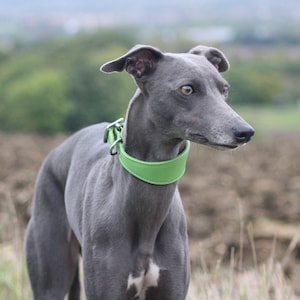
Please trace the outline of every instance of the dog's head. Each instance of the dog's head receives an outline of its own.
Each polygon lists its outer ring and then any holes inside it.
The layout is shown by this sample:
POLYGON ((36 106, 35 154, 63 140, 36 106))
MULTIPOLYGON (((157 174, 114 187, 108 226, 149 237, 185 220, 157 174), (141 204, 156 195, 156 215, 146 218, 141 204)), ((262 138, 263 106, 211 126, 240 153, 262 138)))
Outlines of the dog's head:
POLYGON ((151 46, 137 45, 121 57, 105 64, 100 68, 104 72, 120 72, 125 70, 133 76, 141 92, 147 100, 147 108, 154 124, 160 127, 170 139, 187 139, 202 144, 206 144, 219 149, 232 149, 248 142, 254 133, 253 128, 238 115, 227 103, 229 88, 228 82, 219 73, 229 70, 229 62, 223 53, 214 47, 198 46, 192 49, 187 53, 163 53, 158 49, 151 46))

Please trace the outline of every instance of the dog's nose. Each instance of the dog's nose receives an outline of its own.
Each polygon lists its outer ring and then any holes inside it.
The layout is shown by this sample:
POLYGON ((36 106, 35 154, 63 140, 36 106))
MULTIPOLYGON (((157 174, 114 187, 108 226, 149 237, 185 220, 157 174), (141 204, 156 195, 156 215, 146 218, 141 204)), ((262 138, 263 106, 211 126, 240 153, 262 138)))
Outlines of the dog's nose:
POLYGON ((234 126, 232 129, 232 131, 237 142, 241 144, 246 143, 249 141, 254 134, 255 132, 253 128, 250 125, 246 124, 241 124, 234 126))

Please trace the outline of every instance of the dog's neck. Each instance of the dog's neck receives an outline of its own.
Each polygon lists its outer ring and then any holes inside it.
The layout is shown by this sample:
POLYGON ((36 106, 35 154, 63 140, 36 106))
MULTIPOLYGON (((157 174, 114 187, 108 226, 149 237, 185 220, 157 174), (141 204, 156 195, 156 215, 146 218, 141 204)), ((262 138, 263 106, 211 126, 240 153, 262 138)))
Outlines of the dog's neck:
POLYGON ((152 100, 148 98, 138 89, 135 94, 130 103, 127 112, 126 121, 123 134, 123 142, 127 153, 132 156, 138 159, 151 162, 169 160, 175 158, 185 147, 185 141, 178 139, 169 137, 166 132, 167 128, 161 128, 157 126, 160 123, 155 120, 155 116, 151 115, 149 117, 149 102, 152 100))
MULTIPOLYGON (((127 173, 127 189, 124 191, 126 207, 131 217, 130 219, 136 220, 139 230, 137 238, 139 239, 139 251, 144 252, 151 252, 160 229, 168 214, 177 189, 177 182, 166 185, 151 185, 138 180, 127 173)), ((138 90, 131 101, 127 112, 126 121, 123 132, 123 140, 126 152, 130 155, 140 160, 153 162, 171 159, 177 156, 185 148, 185 141, 177 140, 168 140, 160 129, 156 127, 155 120, 151 120, 147 113, 147 103, 148 99, 138 90)))

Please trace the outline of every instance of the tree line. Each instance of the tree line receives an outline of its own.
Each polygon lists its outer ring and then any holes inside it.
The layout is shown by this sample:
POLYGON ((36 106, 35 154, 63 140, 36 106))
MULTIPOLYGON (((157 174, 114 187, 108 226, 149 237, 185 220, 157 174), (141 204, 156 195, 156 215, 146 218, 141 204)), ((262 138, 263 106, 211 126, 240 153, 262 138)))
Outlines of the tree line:
MULTIPOLYGON (((9 52, 0 52, 0 131, 18 131, 48 133, 63 131, 72 132, 87 125, 103 121, 110 121, 124 115, 129 100, 133 94, 135 89, 134 83, 128 75, 122 74, 113 74, 107 75, 99 73, 99 68, 102 63, 120 56, 135 44, 140 42, 137 36, 127 31, 115 29, 100 31, 92 34, 82 33, 70 38, 62 38, 49 41, 40 41, 30 44, 22 45, 9 52)), ((260 105, 273 103, 277 101, 294 101, 300 98, 300 94, 298 85, 300 74, 300 63, 290 62, 276 64, 272 61, 261 61, 254 59, 247 60, 238 58, 233 53, 231 59, 232 69, 224 75, 232 85, 229 102, 236 104, 260 105)), ((180 44, 180 48, 185 48, 186 41, 176 41, 175 48, 180 44)), ((160 47, 158 40, 155 46, 160 47)), ((170 48, 174 51, 180 50, 170 48)), ((168 51, 171 49, 162 49, 168 51)))

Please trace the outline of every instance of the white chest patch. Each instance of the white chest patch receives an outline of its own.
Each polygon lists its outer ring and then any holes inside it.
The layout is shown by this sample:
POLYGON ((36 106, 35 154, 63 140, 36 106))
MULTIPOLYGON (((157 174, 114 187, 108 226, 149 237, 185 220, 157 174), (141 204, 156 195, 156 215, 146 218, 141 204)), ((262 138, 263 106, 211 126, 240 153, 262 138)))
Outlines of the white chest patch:
POLYGON ((136 288, 137 292, 135 296, 136 297, 140 297, 137 299, 141 300, 145 300, 146 296, 146 292, 149 287, 154 287, 158 286, 159 276, 160 269, 159 268, 151 259, 147 273, 146 274, 146 270, 141 271, 140 275, 137 277, 133 277, 131 273, 128 278, 127 289, 129 289, 133 286, 136 288))

